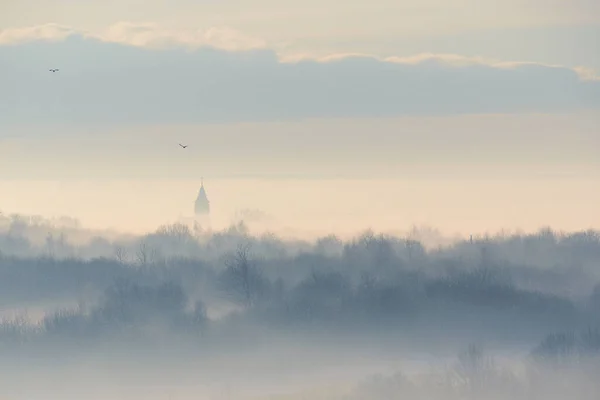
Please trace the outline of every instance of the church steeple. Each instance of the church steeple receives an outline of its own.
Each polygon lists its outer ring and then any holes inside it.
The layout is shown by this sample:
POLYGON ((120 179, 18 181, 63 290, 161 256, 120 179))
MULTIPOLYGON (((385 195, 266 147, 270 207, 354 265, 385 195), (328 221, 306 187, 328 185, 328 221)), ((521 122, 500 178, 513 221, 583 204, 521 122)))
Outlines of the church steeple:
POLYGON ((210 203, 207 197, 205 189, 203 183, 203 176, 201 179, 201 187, 198 194, 197 198, 195 202, 195 215, 205 215, 209 214, 210 208, 210 203))

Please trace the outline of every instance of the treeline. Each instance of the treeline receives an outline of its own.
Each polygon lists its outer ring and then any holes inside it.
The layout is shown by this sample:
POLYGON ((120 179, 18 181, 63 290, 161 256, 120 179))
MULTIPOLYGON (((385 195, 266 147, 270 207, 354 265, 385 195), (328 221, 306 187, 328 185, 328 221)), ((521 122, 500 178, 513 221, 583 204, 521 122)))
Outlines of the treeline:
MULTIPOLYGON (((340 400, 426 399, 431 400, 497 400, 562 399, 572 397, 583 400, 593 400, 597 398, 600 388, 598 378, 600 371, 600 352, 596 344, 589 348, 584 355, 578 354, 569 347, 560 346, 552 350, 546 347, 552 339, 548 338, 536 349, 534 356, 528 359, 516 370, 513 365, 503 364, 487 353, 480 346, 472 345, 460 353, 455 361, 442 370, 433 370, 413 376, 398 373, 387 376, 379 375, 358 384, 350 393, 324 397, 329 399, 340 400), (544 353, 544 359, 540 360, 541 355, 540 351, 544 353), (539 350, 542 346, 547 350, 539 350)), ((600 339, 600 331, 587 331, 579 335, 587 341, 597 343, 600 339)))
MULTIPOLYGON (((257 326, 267 330, 290 333, 320 330, 351 335, 386 333, 392 336, 450 340, 470 335, 510 341, 544 337, 548 332, 577 332, 600 326, 600 234, 592 231, 561 235, 545 230, 533 235, 518 235, 468 239, 446 248, 427 249, 417 240, 366 232, 346 242, 332 235, 310 242, 281 240, 274 235, 252 236, 242 223, 222 232, 208 232, 177 224, 163 227, 145 237, 104 239, 106 254, 95 257, 79 257, 36 252, 21 254, 10 247, 10 243, 29 243, 24 247, 38 248, 27 239, 28 225, 21 221, 20 235, 10 225, 1 238, 0 277, 0 300, 8 307, 34 303, 47 304, 58 300, 71 301, 72 306, 49 312, 38 321, 6 316, 1 324, 0 341, 22 343, 60 338, 98 340, 127 332, 133 336, 151 335, 146 327, 160 324, 162 331, 207 338, 212 332, 240 334, 257 326)), ((63 245, 78 248, 64 237, 63 245)))
POLYGON ((358 278, 335 269, 335 263, 323 257, 323 270, 311 262, 304 277, 297 278, 296 274, 277 273, 271 268, 264 268, 250 256, 249 247, 242 247, 220 268, 192 261, 182 261, 166 267, 132 267, 113 260, 71 261, 38 260, 34 263, 13 259, 2 262, 2 279, 15 285, 15 294, 39 295, 34 286, 47 287, 47 298, 55 294, 49 288, 62 289, 65 295, 96 285, 98 296, 89 296, 90 305, 50 312, 38 324, 26 323, 16 324, 15 320, 4 320, 1 336, 5 339, 21 341, 57 337, 65 339, 95 339, 134 330, 143 336, 146 324, 158 322, 170 332, 197 334, 201 331, 258 325, 288 332, 316 329, 339 333, 368 334, 387 329, 397 335, 431 335, 432 339, 449 339, 454 334, 460 336, 469 331, 494 339, 527 337, 527 334, 579 329, 597 325, 600 320, 600 290, 595 290, 579 302, 558 295, 518 289, 507 274, 485 265, 468 270, 452 271, 434 276, 428 271, 394 268, 363 272, 358 278), (220 318, 209 318, 207 310, 211 305, 225 303, 235 305, 234 312, 220 318), (59 276, 70 278, 70 286, 60 281, 59 276), (21 292, 26 285, 30 285, 28 291, 21 292))

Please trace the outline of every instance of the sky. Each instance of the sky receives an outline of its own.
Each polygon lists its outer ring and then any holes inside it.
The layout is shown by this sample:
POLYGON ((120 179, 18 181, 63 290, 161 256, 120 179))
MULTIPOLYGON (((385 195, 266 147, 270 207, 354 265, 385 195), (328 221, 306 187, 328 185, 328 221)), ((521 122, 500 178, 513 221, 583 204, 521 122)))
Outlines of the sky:
POLYGON ((314 229, 404 228, 414 223, 434 225, 449 233, 547 226, 570 230, 600 227, 600 156, 600 52, 596 43, 600 33, 600 2, 593 0, 522 0, 318 1, 142 1, 4 0, 0 12, 0 210, 49 215, 70 213, 93 226, 114 225, 124 229, 150 229, 160 223, 189 213, 202 176, 220 222, 226 223, 237 208, 262 208, 286 225, 314 229), (176 144, 190 144, 184 151, 176 144))
POLYGON ((263 42, 270 47, 286 53, 301 53, 325 55, 342 52, 374 53, 380 56, 404 56, 423 52, 446 53, 497 58, 506 61, 531 61, 572 66, 583 65, 597 69, 600 65, 600 56, 594 44, 600 30, 600 6, 596 0, 508 0, 500 2, 492 0, 376 0, 368 1, 308 0, 304 1, 246 0, 231 1, 137 0, 77 1, 69 0, 3 0, 0 26, 4 29, 31 27, 52 23, 73 29, 120 38, 128 36, 119 27, 123 22, 154 25, 152 36, 196 36, 211 29, 230 29, 263 42))

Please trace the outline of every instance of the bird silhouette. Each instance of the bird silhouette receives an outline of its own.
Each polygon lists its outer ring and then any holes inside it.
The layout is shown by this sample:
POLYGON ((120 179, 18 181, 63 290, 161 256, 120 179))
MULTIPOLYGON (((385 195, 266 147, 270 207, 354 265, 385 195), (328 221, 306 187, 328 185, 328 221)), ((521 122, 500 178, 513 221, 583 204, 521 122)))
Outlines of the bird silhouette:
POLYGON ((185 149, 186 147, 187 149, 188 145, 184 145, 180 144, 178 145, 185 149))
POLYGON ((58 69, 49 69, 49 71, 55 73, 53 72, 57 72, 60 70, 58 69))

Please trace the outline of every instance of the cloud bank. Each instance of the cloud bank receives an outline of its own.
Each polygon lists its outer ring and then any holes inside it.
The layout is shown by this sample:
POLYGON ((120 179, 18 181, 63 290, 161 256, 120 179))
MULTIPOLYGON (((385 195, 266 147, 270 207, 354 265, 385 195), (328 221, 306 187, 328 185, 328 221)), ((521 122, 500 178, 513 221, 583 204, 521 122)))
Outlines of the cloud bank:
POLYGON ((282 58, 264 42, 224 28, 193 32, 169 32, 151 24, 120 23, 111 27, 101 35, 80 32, 68 27, 52 25, 0 32, 0 83, 4 89, 0 95, 0 116, 4 125, 61 123, 128 124, 229 122, 329 117, 382 117, 406 115, 444 115, 474 113, 567 112, 600 107, 600 83, 593 71, 583 68, 571 68, 527 62, 507 62, 450 54, 420 54, 415 56, 379 58, 362 54, 340 54, 318 59, 305 55, 282 58), (61 68, 60 74, 50 74, 47 68, 61 68))

